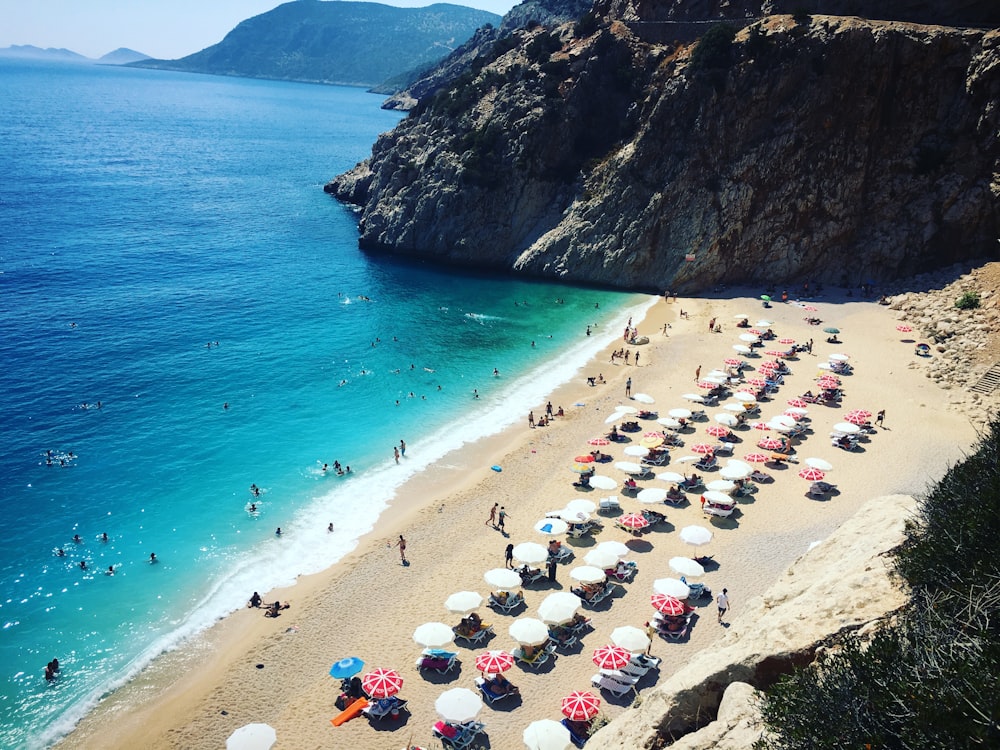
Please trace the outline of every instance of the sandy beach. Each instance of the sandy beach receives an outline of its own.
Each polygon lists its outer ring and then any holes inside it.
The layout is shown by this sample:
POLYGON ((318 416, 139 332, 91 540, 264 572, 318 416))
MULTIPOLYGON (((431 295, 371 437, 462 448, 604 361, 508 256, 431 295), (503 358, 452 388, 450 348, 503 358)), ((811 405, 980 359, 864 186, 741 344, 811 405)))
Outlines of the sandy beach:
MULTIPOLYGON (((673 576, 667 560, 692 554, 677 533, 693 523, 713 528, 714 540, 705 550, 719 565, 701 580, 714 590, 728 589, 732 607, 729 627, 717 624, 714 603, 701 599, 688 641, 653 640, 652 654, 661 658, 660 679, 681 669, 697 651, 710 648, 723 634, 753 625, 740 620, 740 603, 761 594, 811 543, 825 538, 870 498, 895 493, 919 494, 975 441, 975 429, 920 368, 909 367, 915 352, 896 332, 897 313, 868 301, 829 296, 810 300, 814 313, 792 302, 765 309, 751 290, 731 290, 727 298, 660 300, 637 327, 651 342, 640 347, 641 366, 610 363, 611 346, 573 381, 551 394, 551 403, 566 410, 547 427, 531 429, 526 422, 449 456, 407 484, 376 530, 343 562, 286 590, 262 593, 264 600, 291 601, 291 608, 272 620, 256 609, 239 610, 184 647, 162 657, 128 685, 103 699, 59 748, 221 748, 233 730, 249 722, 266 722, 277 729, 277 748, 351 747, 358 750, 441 745, 431 734, 437 695, 453 686, 475 688, 474 656, 485 648, 510 650, 516 645, 507 630, 517 616, 533 616, 547 593, 571 588, 570 571, 597 541, 628 541, 639 573, 614 597, 588 614, 593 626, 579 645, 536 672, 515 666, 506 676, 521 689, 521 700, 486 705, 479 715, 494 750, 522 748, 522 730, 535 719, 560 719, 560 699, 574 690, 591 690, 592 654, 620 624, 642 626, 654 614, 649 602, 653 579, 673 576), (446 596, 462 589, 490 593, 482 573, 503 564, 508 542, 548 541, 532 528, 547 513, 580 496, 595 502, 614 493, 625 512, 647 508, 618 491, 578 491, 569 470, 573 457, 590 449, 585 441, 608 432, 605 420, 619 404, 644 407, 625 398, 625 379, 632 379, 632 392, 652 395, 661 417, 673 407, 690 407, 681 394, 698 392, 694 373, 720 367, 738 342, 735 314, 767 318, 778 336, 813 342, 813 352, 790 361, 784 386, 760 407, 763 420, 785 411, 787 400, 815 387, 818 365, 834 352, 848 353, 855 374, 843 378, 845 395, 841 407, 810 406, 810 433, 795 446, 799 457, 821 457, 835 466, 826 477, 840 493, 821 501, 805 496, 809 483, 796 475, 804 464, 762 469, 774 476, 729 519, 708 520, 693 493, 684 507, 655 506, 668 520, 635 540, 603 516, 604 529, 594 537, 567 540, 575 559, 559 567, 556 580, 525 589, 527 608, 512 616, 479 610, 497 634, 485 646, 456 645, 462 667, 444 676, 417 671, 413 629, 430 620, 456 625, 460 617, 444 610, 446 596), (357 655, 370 667, 399 669, 411 716, 377 723, 359 717, 335 729, 330 722, 341 683, 327 675, 333 661, 357 655), (846 452, 830 445, 829 428, 853 408, 887 411, 884 424, 858 451, 846 452), (495 501, 507 508, 506 535, 484 523, 495 501), (404 568, 392 541, 404 533, 410 565, 404 568), (839 327, 842 345, 827 344, 823 326, 839 327), (600 373, 608 382, 590 387, 585 378, 600 373), (713 317, 723 327, 719 334, 708 331, 713 317), (807 315, 822 318, 820 327, 805 323, 807 315)), ((612 721, 627 711, 632 699, 604 696, 601 713, 612 721)), ((760 432, 741 428, 735 458, 753 451, 760 432)), ((716 441, 704 432, 711 420, 682 435, 686 444, 716 441)), ((683 447, 673 449, 668 470, 691 470, 677 459, 692 454, 683 447)), ((640 697, 659 681, 653 671, 638 684, 640 697)), ((626 475, 606 463, 598 471, 621 482, 626 475)), ((602 448, 620 461, 627 442, 602 448)), ((667 488, 666 482, 649 478, 640 485, 667 488)), ((409 444, 408 455, 419 454, 420 444, 409 444)))

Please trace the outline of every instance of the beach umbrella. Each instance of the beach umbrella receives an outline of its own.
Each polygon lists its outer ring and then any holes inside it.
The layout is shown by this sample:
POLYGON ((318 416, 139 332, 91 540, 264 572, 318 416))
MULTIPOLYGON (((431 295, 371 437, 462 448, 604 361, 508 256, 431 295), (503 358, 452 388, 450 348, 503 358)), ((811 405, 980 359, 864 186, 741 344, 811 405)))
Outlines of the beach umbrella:
POLYGON ((558 536, 564 534, 568 531, 568 524, 563 520, 559 518, 545 518, 535 523, 534 530, 546 536, 558 536))
POLYGON ((565 510, 573 512, 594 513, 597 509, 597 505, 592 501, 584 499, 573 499, 566 503, 565 510))
POLYGON ((634 401, 645 404, 655 404, 655 399, 651 395, 644 393, 636 393, 631 397, 634 401))
POLYGON ((795 419, 786 415, 775 415, 767 423, 773 427, 776 425, 782 425, 788 427, 795 427, 795 419))
POLYGON ((656 610, 662 614, 674 616, 685 614, 685 603, 675 597, 663 594, 653 594, 651 598, 651 603, 656 610))
POLYGON ((574 457, 574 462, 578 464, 587 464, 595 462, 596 460, 594 456, 590 454, 582 454, 574 457))
POLYGON ((620 558, 624 557, 629 554, 631 551, 628 546, 621 542, 616 540, 610 540, 601 542, 595 546, 595 550, 610 550, 620 558))
POLYGON ((514 665, 514 657, 509 653, 502 650, 490 650, 476 656, 475 663, 476 669, 483 673, 490 674, 498 674, 509 670, 514 665))
POLYGON ((620 414, 634 414, 638 412, 637 408, 632 406, 619 404, 614 410, 620 414))
POLYGON ((693 462, 697 462, 703 459, 695 454, 690 456, 685 456, 677 459, 677 463, 693 462))
MULTIPOLYGON (((683 408, 676 408, 668 410, 668 416, 675 419, 689 419, 692 417, 692 413, 689 409, 683 408)), ((698 398, 701 399, 700 395, 698 398)))
POLYGON ((650 639, 642 629, 634 626, 621 626, 614 629, 611 634, 610 639, 611 643, 634 653, 645 651, 650 645, 650 639))
POLYGON ((783 412, 783 416, 787 416, 792 418, 793 420, 798 421, 804 419, 806 415, 806 410, 804 409, 789 408, 783 412))
POLYGON ((832 327, 824 327, 823 331, 830 334, 838 334, 840 333, 840 329, 830 326, 832 327))
POLYGON ((514 588, 520 587, 522 583, 520 576, 515 570, 495 568, 487 571, 484 575, 484 579, 490 586, 502 591, 508 591, 514 588))
POLYGON ((792 431, 794 427, 785 423, 772 421, 768 423, 768 424, 771 429, 781 433, 786 434, 792 431))
POLYGON ((731 493, 736 488, 736 484, 732 480, 718 479, 707 483, 706 488, 708 490, 726 493, 731 493))
POLYGON ((798 472, 798 476, 809 481, 819 481, 824 479, 825 473, 817 468, 809 467, 805 467, 798 472))
POLYGON ((762 319, 757 321, 754 325, 759 328, 767 328, 773 325, 773 321, 762 319))
POLYGON ((621 419, 626 416, 624 412, 616 411, 605 419, 604 424, 611 424, 621 419))
POLYGON ((583 475, 584 474, 588 474, 594 471, 594 466, 590 463, 586 463, 576 462, 569 468, 572 472, 583 475))
POLYGON ((828 360, 832 362, 847 362, 849 359, 849 355, 842 353, 833 353, 828 356, 828 360))
POLYGON ((766 379, 757 377, 746 379, 747 384, 754 387, 762 388, 766 387, 767 383, 766 379))
POLYGON ((339 679, 345 679, 357 674, 362 670, 364 663, 359 657, 347 657, 336 662, 332 666, 329 673, 331 677, 339 679))
POLYGON ((747 454, 744 456, 744 460, 753 463, 765 463, 770 459, 770 455, 755 452, 753 453, 747 454))
POLYGON ((589 484, 594 488, 606 490, 613 490, 619 485, 613 478, 602 475, 595 475, 590 477, 589 484))
POLYGON ((732 346, 732 349, 740 354, 744 355, 748 355, 752 353, 752 349, 744 344, 737 344, 732 346))
POLYGON ((795 344, 795 339, 789 338, 782 338, 778 340, 778 343, 785 345, 791 345, 795 344))
POLYGON ((654 579, 653 586, 654 593, 670 596, 684 601, 690 594, 690 590, 689 586, 679 579, 673 578, 654 579))
POLYGON ((697 394, 690 393, 686 394, 682 394, 682 398, 693 402, 701 403, 705 400, 703 396, 697 394))
POLYGON ((546 561, 548 557, 548 551, 543 545, 531 542, 524 542, 515 546, 513 550, 513 557, 520 562, 528 564, 538 564, 546 561))
POLYGON ((586 584, 593 584, 600 583, 606 580, 607 576, 603 569, 589 565, 574 567, 570 572, 570 577, 579 582, 586 584))
POLYGON ((733 319, 738 320, 748 320, 749 316, 750 315, 742 314, 737 314, 733 316, 733 319))
POLYGON ((607 438, 601 437, 596 437, 598 438, 593 438, 587 441, 589 445, 600 447, 611 445, 610 444, 611 441, 607 438))
POLYGON ((854 424, 844 422, 833 424, 832 430, 846 435, 849 434, 855 434, 860 431, 860 427, 854 424))
POLYGON ((706 378, 697 382, 697 387, 708 390, 716 389, 721 383, 714 380, 710 380, 706 378))
POLYGON ((745 402, 755 402, 757 399, 756 395, 747 391, 740 391, 733 394, 732 398, 738 401, 745 402))
POLYGON ((538 619, 525 617, 515 620, 509 627, 508 631, 511 638, 522 645, 539 645, 546 642, 549 638, 548 627, 545 623, 538 619))
POLYGON ((522 736, 524 744, 528 750, 575 750, 569 730, 560 723, 549 719, 534 721, 525 729, 522 736))
POLYGON ((672 471, 664 471, 655 475, 657 479, 672 483, 681 483, 685 481, 685 477, 680 473, 672 471))
POLYGON ((252 723, 243 726, 234 731, 226 740, 226 750, 269 750, 273 746, 277 739, 276 731, 270 725, 262 723, 252 723))
MULTIPOLYGON (((669 560, 668 565, 674 572, 687 577, 699 577, 704 575, 705 571, 702 565, 690 558, 684 557, 674 557, 669 560)), ((725 498, 726 502, 731 499, 725 498)))
POLYGON ((769 431, 771 428, 767 423, 758 421, 750 424, 750 428, 761 431, 769 431))
POLYGON ((681 423, 677 418, 671 417, 667 417, 663 418, 660 418, 655 421, 668 429, 675 430, 682 428, 683 425, 681 423))
POLYGON ((872 414, 870 411, 862 409, 855 409, 848 412, 844 417, 844 421, 856 424, 862 424, 866 421, 871 418, 872 414))
POLYGON ((425 648, 442 648, 452 642, 454 637, 454 633, 451 627, 446 624, 438 622, 429 622, 417 627, 412 636, 414 641, 419 645, 425 648))
POLYGON ((592 660, 600 669, 615 670, 620 669, 629 663, 631 659, 631 653, 626 649, 619 646, 612 645, 608 645, 597 648, 593 653, 592 660))
POLYGON ((642 458, 649 455, 650 449, 643 446, 630 445, 625 448, 623 452, 625 455, 642 458))
POLYGON ((771 437, 765 437, 757 442, 758 447, 768 450, 776 450, 782 447, 782 441, 779 439, 771 437))
POLYGON ((362 689, 370 696, 377 699, 390 697, 398 693, 402 686, 403 680, 400 674, 395 670, 391 669, 380 668, 362 676, 362 689))
POLYGON ((735 481, 740 479, 744 479, 753 473, 753 468, 745 464, 725 465, 719 472, 719 477, 723 479, 727 479, 735 481))
POLYGON ((590 520, 591 517, 589 513, 582 511, 565 508, 558 512, 558 519, 560 519, 568 524, 575 524, 584 523, 590 520))
POLYGON ((449 596, 446 600, 444 606, 449 612, 463 615, 467 615, 482 606, 483 598, 479 593, 472 591, 460 591, 449 596))
POLYGON ((704 527, 697 525, 691 525, 682 528, 679 534, 681 540, 687 544, 697 547, 708 544, 712 539, 714 535, 712 531, 704 527))
POLYGON ((705 443, 697 443, 689 447, 693 453, 704 455, 714 454, 716 446, 705 443))
POLYGON ((708 435, 715 437, 723 437, 730 434, 729 428, 718 424, 714 425, 711 425, 705 430, 708 435))
POLYGON ((647 469, 639 464, 634 462, 624 461, 619 461, 614 464, 615 468, 627 474, 634 475, 641 475, 647 473, 647 469))
POLYGON ((771 301, 771 296, 766 294, 762 294, 761 296, 760 294, 760 299, 766 301, 771 301))
POLYGON ((736 358, 731 357, 724 359, 724 364, 730 367, 737 367, 742 363, 742 359, 736 358))
POLYGON ((587 691, 575 691, 568 696, 562 699, 561 706, 562 713, 572 721, 587 721, 598 714, 601 701, 596 695, 587 691))
POLYGON ((787 352, 779 350, 768 350, 764 353, 768 356, 777 357, 783 357, 787 356, 787 352))
POLYGON ((667 490, 662 488, 651 488, 642 489, 637 495, 636 498, 639 502, 646 504, 652 504, 663 503, 666 498, 667 490))
POLYGON ((739 335, 739 339, 744 342, 751 343, 756 343, 759 339, 759 334, 755 334, 747 332, 739 335))
POLYGON ((739 424, 739 420, 734 415, 727 413, 718 413, 712 418, 718 423, 730 427, 734 427, 739 424))
POLYGON ((616 566, 620 557, 618 554, 609 549, 602 549, 595 547, 586 554, 583 561, 589 566, 593 566, 605 570, 616 566))
POLYGON ((746 411, 746 407, 741 403, 726 403, 722 408, 726 410, 735 414, 742 413, 746 411))
MULTIPOLYGON (((665 438, 662 434, 658 434, 654 437, 643 437, 640 441, 641 446, 651 449, 660 447, 665 442, 665 438)), ((633 472, 636 473, 645 473, 643 472, 633 472)))
POLYGON ((548 625, 561 625, 572 620, 582 604, 581 598, 569 592, 555 592, 550 594, 538 605, 538 618, 548 625))
POLYGON ((913 329, 910 325, 901 324, 896 326, 896 330, 902 333, 909 333, 913 331, 913 329))
POLYGON ((640 514, 631 513, 622 516, 618 519, 618 523, 625 528, 634 531, 649 527, 649 522, 640 514))
POLYGON ((833 465, 829 462, 821 458, 812 457, 804 459, 804 462, 807 466, 818 469, 822 471, 829 471, 833 469, 833 465))
POLYGON ((438 714, 447 722, 460 724, 473 721, 483 707, 483 702, 479 694, 474 692, 467 688, 452 688, 442 694, 435 700, 435 708, 438 714))

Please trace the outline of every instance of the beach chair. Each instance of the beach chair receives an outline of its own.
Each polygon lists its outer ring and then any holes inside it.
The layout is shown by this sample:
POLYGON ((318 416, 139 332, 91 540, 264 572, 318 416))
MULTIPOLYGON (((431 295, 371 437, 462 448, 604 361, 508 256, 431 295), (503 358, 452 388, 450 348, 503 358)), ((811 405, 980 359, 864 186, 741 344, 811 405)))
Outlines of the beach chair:
POLYGON ((417 660, 416 665, 419 670, 426 670, 435 671, 441 674, 445 674, 449 672, 457 666, 457 653, 447 651, 440 649, 425 649, 417 660))
POLYGON ((725 441, 721 441, 718 445, 715 450, 716 455, 724 454, 733 455, 734 449, 734 443, 725 441))
MULTIPOLYGON (((567 532, 568 538, 581 538, 591 533, 593 526, 588 522, 586 523, 570 525, 567 532)), ((572 551, 566 547, 560 547, 561 554, 557 559, 561 561, 572 556, 572 551)))
POLYGON ((374 700, 362 709, 362 713, 371 720, 380 720, 388 716, 398 716, 400 712, 405 711, 409 713, 406 700, 402 700, 395 696, 374 700))
POLYGON ((475 681, 485 701, 491 704, 518 694, 516 691, 511 691, 499 693, 492 690, 491 687, 492 683, 481 677, 477 677, 475 681))
POLYGON ((562 725, 569 731, 571 740, 576 747, 583 748, 590 735, 582 736, 575 732, 572 724, 566 717, 561 720, 562 725))
MULTIPOLYGON (((558 562, 568 562, 574 555, 572 549, 565 545, 560 545, 557 552, 549 554, 549 560, 554 560, 558 562)), ((570 532, 569 536, 582 536, 582 533, 575 535, 570 532)))
POLYGON ((620 563, 614 568, 610 568, 605 570, 606 575, 610 578, 614 578, 619 581, 626 582, 630 581, 637 571, 634 561, 631 563, 620 563))
POLYGON ((649 522, 650 526, 653 526, 666 521, 666 515, 649 509, 643 509, 641 512, 642 516, 649 522))
POLYGON ((653 669, 658 669, 662 661, 660 658, 645 654, 638 653, 640 654, 633 654, 630 663, 645 668, 647 671, 653 669))
POLYGON ((518 662, 534 669, 546 663, 550 658, 554 658, 552 651, 548 648, 549 642, 546 646, 538 649, 533 657, 529 658, 525 656, 522 648, 515 648, 511 653, 518 662))
POLYGON ((612 513, 620 511, 621 509, 617 496, 611 496, 606 498, 602 498, 599 503, 599 512, 604 513, 612 513))
POLYGON ((476 631, 472 632, 465 631, 458 626, 452 628, 455 635, 455 640, 465 640, 472 644, 479 644, 495 634, 492 625, 485 623, 481 623, 481 626, 476 631))
POLYGON ((665 452, 651 456, 648 456, 641 459, 641 465, 646 467, 659 466, 664 466, 668 464, 670 458, 669 453, 665 452))
POLYGON ((681 576, 680 581, 689 587, 690 592, 688 596, 688 600, 698 600, 707 595, 707 596, 711 597, 711 590, 702 583, 694 583, 687 581, 686 577, 681 576))
POLYGON ((625 684, 614 679, 606 674, 598 673, 593 675, 591 681, 593 686, 608 692, 617 697, 620 697, 635 691, 634 684, 625 684))
POLYGON ((540 581, 548 580, 547 579, 546 573, 539 569, 528 568, 527 571, 519 570, 520 576, 521 574, 522 585, 530 585, 540 581))
POLYGON ((574 620, 564 626, 567 629, 579 636, 584 630, 592 628, 591 619, 577 614, 574 620))
POLYGON ((518 592, 501 592, 506 593, 506 597, 491 593, 489 599, 489 606, 498 611, 508 614, 522 605, 524 602, 523 596, 518 592))
POLYGON ((441 740, 445 746, 458 750, 464 750, 472 746, 477 734, 482 731, 484 725, 478 722, 471 722, 464 724, 457 724, 438 720, 432 727, 433 734, 441 740))
POLYGON ((699 470, 704 471, 715 470, 718 466, 718 462, 714 455, 706 455, 693 466, 699 470))
POLYGON ((577 643, 578 639, 572 630, 563 626, 551 626, 548 632, 552 643, 555 644, 555 648, 569 649, 577 643))

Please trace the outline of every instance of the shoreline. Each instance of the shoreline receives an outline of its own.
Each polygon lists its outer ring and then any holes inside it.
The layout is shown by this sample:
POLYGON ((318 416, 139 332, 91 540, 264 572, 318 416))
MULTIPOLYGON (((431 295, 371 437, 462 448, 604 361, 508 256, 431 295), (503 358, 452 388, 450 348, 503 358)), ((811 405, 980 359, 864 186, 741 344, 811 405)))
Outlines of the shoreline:
MULTIPOLYGON (((662 410, 683 404, 676 395, 693 389, 691 370, 696 366, 715 367, 733 339, 732 310, 738 307, 753 315, 760 305, 749 297, 730 299, 687 299, 654 303, 638 326, 651 343, 642 347, 643 367, 607 364, 611 344, 584 369, 583 376, 554 390, 550 399, 568 414, 549 428, 531 430, 522 422, 448 455, 407 482, 371 532, 335 566, 264 597, 292 600, 292 608, 276 620, 263 618, 258 611, 235 612, 177 650, 165 654, 91 711, 58 747, 220 747, 234 728, 252 721, 267 721, 278 727, 279 748, 304 746, 336 737, 359 747, 384 747, 386 738, 359 720, 333 730, 328 724, 339 685, 325 674, 331 662, 357 653, 372 667, 393 666, 405 675, 402 696, 410 699, 414 715, 390 741, 400 745, 411 733, 415 742, 427 743, 434 717, 433 697, 446 688, 422 678, 412 666, 419 649, 408 636, 422 621, 458 619, 443 612, 442 600, 455 589, 472 588, 485 592, 481 572, 502 563, 503 540, 481 523, 494 500, 511 508, 511 541, 540 540, 530 529, 540 512, 562 507, 573 495, 568 472, 562 469, 593 431, 604 428, 603 419, 624 397, 624 378, 633 376, 636 390, 652 392, 662 410), (396 549, 385 550, 385 543, 402 531, 407 537, 411 568, 400 568, 396 549), (591 388, 584 381, 590 370, 604 373, 608 384, 591 388), (708 334, 705 321, 718 314, 724 334, 708 334), (676 320, 680 308, 689 308, 691 320, 676 320), (673 326, 669 339, 659 335, 665 322, 673 326), (378 599, 399 605, 378 610, 378 599), (116 719, 111 727, 100 725, 110 715, 116 719), (492 463, 504 466, 501 473, 490 472, 492 463)), ((786 523, 754 523, 761 506, 780 503, 768 485, 744 510, 734 529, 717 527, 712 552, 731 559, 767 547, 749 575, 738 576, 730 561, 721 570, 741 583, 734 606, 776 579, 809 541, 824 538, 860 505, 861 499, 834 498, 826 507, 807 501, 817 517, 811 524, 800 517, 787 519, 795 533, 776 528, 786 523)), ((560 690, 586 689, 593 669, 587 655, 560 657, 553 673, 536 675, 515 670, 509 676, 522 687, 524 705, 509 713, 483 709, 493 748, 519 747, 520 729, 537 718, 557 718, 560 690)), ((952 455, 941 447, 971 443, 975 433, 956 416, 942 413, 942 429, 928 446, 941 449, 935 460, 928 449, 896 451, 901 469, 880 467, 863 499, 882 494, 873 488, 903 482, 914 492, 922 472, 931 480, 952 455)), ((880 381, 878 355, 849 342, 865 335, 891 339, 892 314, 870 302, 839 300, 841 318, 880 316, 884 332, 841 324, 860 372, 849 384, 845 407, 884 408, 854 394, 857 377, 880 381)), ((670 549, 683 553, 675 534, 656 531, 643 538, 651 543, 634 554, 641 574, 629 590, 646 593, 653 578, 670 574, 657 560, 670 549)), ((686 644, 654 644, 654 654, 670 657, 670 672, 720 635, 711 617, 703 616, 686 644)), ((928 408, 923 387, 939 395, 936 406, 946 413, 942 392, 906 370, 901 352, 897 378, 906 377, 908 387, 890 398, 905 402, 889 408, 889 424, 904 410, 928 408)), ((626 618, 635 611, 640 619, 649 607, 619 601, 594 615, 596 633, 585 636, 584 652, 603 644, 610 624, 643 624, 626 618)), ((673 527, 703 522, 696 507, 666 510, 673 527)), ((506 627, 513 619, 489 613, 497 634, 488 648, 510 648, 506 627)), ((448 684, 471 686, 473 653, 459 645, 463 668, 448 684)), ((802 455, 831 455, 825 436, 818 434, 805 441, 802 455)), ((863 478, 843 470, 830 479, 845 488, 863 478)), ((792 363, 795 381, 805 382, 811 374, 802 360, 792 363)), ((528 590, 529 615, 548 591, 528 590)), ((783 305, 781 311, 796 336, 804 329, 783 305)), ((623 537, 606 518, 601 540, 623 537)), ((782 477, 790 501, 802 480, 782 477)), ((867 457, 835 455, 838 468, 867 457)), ((608 700, 606 714, 613 719, 625 709, 608 700)), ((908 441, 872 438, 878 448, 908 441)), ((711 586, 728 585, 714 573, 704 579, 711 586)), ((558 579, 568 583, 568 566, 561 566, 558 579)), ((809 414, 818 422, 827 410, 819 408, 809 414)), ((786 399, 792 391, 784 387, 777 398, 786 399)), ((748 453, 746 440, 736 454, 748 453)))

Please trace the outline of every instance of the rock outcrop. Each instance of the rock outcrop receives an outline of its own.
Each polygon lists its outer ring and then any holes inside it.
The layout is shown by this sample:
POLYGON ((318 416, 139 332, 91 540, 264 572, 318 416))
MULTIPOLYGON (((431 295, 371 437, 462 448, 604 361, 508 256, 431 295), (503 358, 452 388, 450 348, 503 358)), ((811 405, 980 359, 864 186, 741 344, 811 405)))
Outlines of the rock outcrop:
POLYGON ((906 595, 889 569, 884 553, 902 543, 904 522, 915 508, 915 501, 907 496, 895 495, 872 500, 831 536, 797 560, 764 596, 748 601, 717 649, 701 652, 681 670, 643 696, 641 704, 598 731, 588 743, 600 748, 629 750, 667 746, 692 750, 708 747, 749 748, 761 729, 755 724, 754 689, 765 689, 793 667, 811 663, 820 650, 836 645, 838 633, 865 631, 905 603, 906 595))
POLYGON ((996 200, 1000 194, 1000 32, 914 25, 839 17, 770 16, 730 36, 718 25, 695 45, 667 45, 644 41, 629 22, 592 22, 515 31, 451 85, 428 97, 395 130, 378 138, 370 159, 329 184, 326 191, 361 207, 359 242, 362 248, 630 289, 691 291, 722 283, 822 281, 838 284, 903 277, 973 257, 995 258, 1000 221, 996 200))

